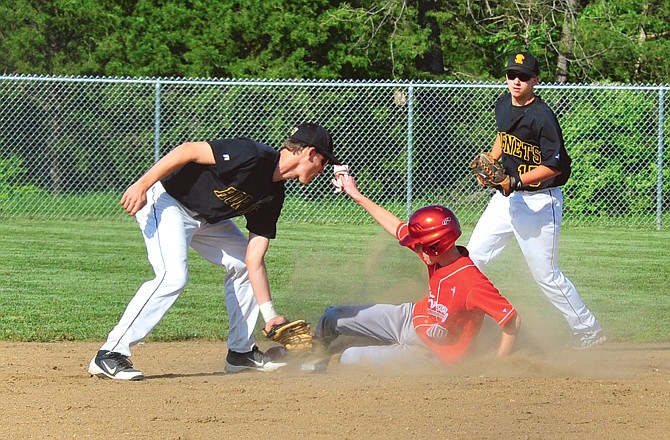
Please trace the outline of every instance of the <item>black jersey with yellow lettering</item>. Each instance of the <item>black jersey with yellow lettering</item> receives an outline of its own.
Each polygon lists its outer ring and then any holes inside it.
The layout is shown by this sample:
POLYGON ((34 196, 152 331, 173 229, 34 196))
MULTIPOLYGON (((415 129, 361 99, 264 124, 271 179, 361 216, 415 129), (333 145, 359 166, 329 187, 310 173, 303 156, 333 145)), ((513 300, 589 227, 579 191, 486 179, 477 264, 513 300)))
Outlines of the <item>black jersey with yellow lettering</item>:
POLYGON ((537 96, 530 104, 522 107, 512 106, 511 94, 507 93, 498 100, 495 110, 498 132, 502 145, 502 163, 507 173, 516 177, 533 169, 540 165, 544 165, 561 171, 560 175, 539 184, 524 186, 523 190, 531 191, 563 185, 569 178, 571 171, 571 160, 564 146, 562 131, 555 115, 548 105, 537 96))
POLYGON ((276 238, 276 224, 282 209, 285 192, 284 181, 273 182, 273 174, 280 155, 278 151, 264 144, 245 138, 208 141, 215 157, 215 165, 208 166, 191 162, 161 181, 166 191, 186 207, 202 215, 207 222, 212 223, 239 216, 245 216, 247 223, 246 227, 252 233, 269 238, 276 238))

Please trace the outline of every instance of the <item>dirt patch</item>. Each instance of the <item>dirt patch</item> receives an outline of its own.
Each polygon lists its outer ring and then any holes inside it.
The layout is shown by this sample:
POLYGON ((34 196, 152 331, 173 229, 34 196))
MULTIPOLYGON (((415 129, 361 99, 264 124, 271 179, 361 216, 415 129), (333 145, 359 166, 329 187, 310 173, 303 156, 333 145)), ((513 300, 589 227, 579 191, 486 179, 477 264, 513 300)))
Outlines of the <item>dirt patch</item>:
POLYGON ((222 371, 226 344, 214 342, 146 343, 135 348, 133 361, 148 376, 141 382, 112 381, 89 377, 86 368, 99 343, 0 343, 0 396, 2 400, 2 438, 13 439, 125 438, 130 439, 235 439, 253 438, 316 439, 400 439, 429 438, 452 439, 670 439, 670 344, 632 344, 610 343, 590 351, 520 349, 503 362, 487 357, 476 358, 455 369, 438 371, 353 370, 337 365, 335 357, 326 373, 306 374, 295 368, 273 373, 243 373, 229 376, 222 371))

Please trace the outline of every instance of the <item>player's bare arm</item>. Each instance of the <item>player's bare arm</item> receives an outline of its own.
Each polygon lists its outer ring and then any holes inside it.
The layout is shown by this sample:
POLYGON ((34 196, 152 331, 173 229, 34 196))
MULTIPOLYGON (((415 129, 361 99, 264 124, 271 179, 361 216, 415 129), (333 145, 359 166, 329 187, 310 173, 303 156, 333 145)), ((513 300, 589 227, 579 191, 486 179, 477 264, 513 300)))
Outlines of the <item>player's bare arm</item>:
MULTIPOLYGON (((245 261, 247 268, 249 279, 257 302, 261 307, 262 312, 264 305, 272 301, 267 271, 264 258, 269 248, 270 239, 265 237, 250 233, 248 243, 245 261)), ((274 325, 286 322, 286 318, 280 315, 276 315, 266 320, 266 313, 262 313, 266 323, 265 330, 269 332, 274 325)))
POLYGON ((523 185, 530 185, 540 183, 557 176, 561 174, 561 172, 554 168, 542 165, 540 165, 530 171, 519 176, 521 180, 523 185))
POLYGON ((498 160, 501 158, 502 154, 502 143, 500 134, 497 134, 494 141, 491 152, 491 154, 494 158, 498 160))
POLYGON ((390 234, 395 237, 397 229, 401 222, 401 220, 392 213, 369 199, 358 190, 354 177, 349 175, 350 176, 339 176, 338 179, 342 185, 342 190, 346 192, 351 198, 363 208, 390 234))
POLYGON ((193 162, 205 165, 213 165, 215 161, 211 146, 206 142, 188 142, 180 145, 171 151, 157 162, 137 181, 126 190, 122 198, 120 203, 129 214, 134 216, 146 203, 146 191, 156 182, 182 167, 188 163, 193 162))
POLYGON ((501 339, 496 355, 500 357, 505 356, 511 353, 513 349, 515 343, 520 329, 521 321, 517 312, 507 323, 503 326, 501 339))

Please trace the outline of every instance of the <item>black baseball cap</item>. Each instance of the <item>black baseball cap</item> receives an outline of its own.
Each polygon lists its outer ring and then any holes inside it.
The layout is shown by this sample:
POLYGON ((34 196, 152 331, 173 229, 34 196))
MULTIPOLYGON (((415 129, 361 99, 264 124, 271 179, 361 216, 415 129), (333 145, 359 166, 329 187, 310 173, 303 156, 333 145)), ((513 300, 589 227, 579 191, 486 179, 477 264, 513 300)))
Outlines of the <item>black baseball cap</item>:
POLYGON ((530 52, 519 52, 512 55, 508 58, 507 66, 503 69, 505 72, 510 71, 518 71, 535 77, 539 75, 540 70, 538 61, 530 52))
POLYGON ((326 129, 318 124, 314 123, 303 123, 293 128, 289 137, 306 144, 315 148, 317 152, 323 155, 331 165, 338 164, 341 162, 333 155, 333 144, 332 137, 326 129))

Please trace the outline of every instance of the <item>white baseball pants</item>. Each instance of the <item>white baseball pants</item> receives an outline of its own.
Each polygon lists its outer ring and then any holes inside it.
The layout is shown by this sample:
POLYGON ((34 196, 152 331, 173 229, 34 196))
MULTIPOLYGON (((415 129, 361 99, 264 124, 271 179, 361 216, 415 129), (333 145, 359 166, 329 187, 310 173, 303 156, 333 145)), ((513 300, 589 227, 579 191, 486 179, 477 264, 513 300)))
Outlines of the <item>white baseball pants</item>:
POLYGON ((480 270, 500 255, 511 238, 515 238, 518 243, 532 275, 542 292, 564 317, 575 334, 590 331, 600 331, 600 325, 595 317, 583 302, 571 281, 563 274, 558 265, 558 246, 562 216, 563 194, 559 187, 533 192, 523 191, 513 192, 508 198, 496 191, 478 222, 467 246, 471 258, 480 270))
POLYGON ((119 322, 110 333, 106 342, 101 348, 130 356, 130 347, 142 340, 160 322, 186 286, 188 278, 188 251, 190 246, 207 260, 212 263, 226 268, 224 290, 229 320, 228 349, 240 352, 250 351, 255 343, 253 335, 259 311, 248 277, 245 261, 247 239, 231 219, 209 224, 197 214, 187 209, 166 192, 159 181, 147 193, 147 204, 136 215, 146 246, 148 259, 154 270, 155 278, 143 284, 129 303, 119 322))

